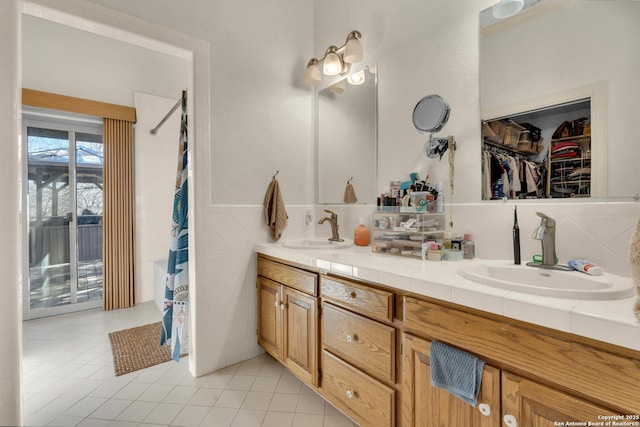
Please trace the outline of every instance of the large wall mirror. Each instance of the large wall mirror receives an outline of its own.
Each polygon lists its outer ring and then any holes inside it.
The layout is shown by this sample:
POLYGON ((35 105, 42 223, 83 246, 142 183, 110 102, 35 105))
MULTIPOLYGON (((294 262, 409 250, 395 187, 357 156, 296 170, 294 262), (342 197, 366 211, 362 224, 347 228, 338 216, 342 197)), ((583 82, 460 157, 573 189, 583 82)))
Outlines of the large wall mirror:
POLYGON ((589 198, 626 199, 640 193, 640 148, 637 125, 640 95, 640 2, 629 0, 525 0, 525 8, 515 16, 502 20, 494 19, 491 8, 480 13, 480 95, 482 136, 482 199, 526 198, 547 199, 589 198), (509 170, 516 167, 521 173, 519 186, 513 182, 501 187, 497 177, 502 173, 504 182, 509 176, 509 170))
POLYGON ((317 204, 344 204, 345 187, 349 181, 353 187, 358 204, 376 204, 377 170, 377 78, 375 66, 371 65, 358 70, 352 70, 349 76, 317 92, 317 131, 316 135, 317 159, 317 204))

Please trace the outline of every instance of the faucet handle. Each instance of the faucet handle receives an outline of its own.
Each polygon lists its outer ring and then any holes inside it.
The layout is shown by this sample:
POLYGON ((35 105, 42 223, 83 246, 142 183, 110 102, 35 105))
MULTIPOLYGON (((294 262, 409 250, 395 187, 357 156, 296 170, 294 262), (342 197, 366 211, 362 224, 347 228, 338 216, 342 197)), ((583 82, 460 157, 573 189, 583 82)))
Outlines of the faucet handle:
POLYGON ((331 218, 335 220, 337 218, 337 214, 334 212, 330 210, 326 209, 324 209, 325 212, 331 215, 331 218))
POLYGON ((536 212, 536 215, 540 217, 541 219, 541 225, 544 225, 550 227, 554 227, 555 225, 555 220, 552 218, 541 212, 536 212))

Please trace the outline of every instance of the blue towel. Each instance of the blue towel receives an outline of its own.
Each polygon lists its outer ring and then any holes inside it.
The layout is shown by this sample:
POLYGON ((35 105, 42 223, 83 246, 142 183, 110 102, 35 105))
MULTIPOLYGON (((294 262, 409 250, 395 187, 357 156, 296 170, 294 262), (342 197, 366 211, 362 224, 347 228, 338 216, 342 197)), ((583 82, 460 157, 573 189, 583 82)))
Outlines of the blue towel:
POLYGON ((439 342, 432 342, 430 350, 430 368, 431 384, 436 387, 441 388, 451 393, 474 407, 477 405, 477 399, 481 384, 484 361, 470 354, 439 342))

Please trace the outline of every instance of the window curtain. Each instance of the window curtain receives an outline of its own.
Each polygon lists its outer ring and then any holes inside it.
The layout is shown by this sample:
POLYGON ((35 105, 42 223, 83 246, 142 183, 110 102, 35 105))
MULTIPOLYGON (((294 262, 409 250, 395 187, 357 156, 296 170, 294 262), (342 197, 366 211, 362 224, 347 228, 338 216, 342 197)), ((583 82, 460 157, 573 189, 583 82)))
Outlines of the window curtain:
POLYGON ((135 306, 135 256, 134 171, 133 122, 108 118, 104 118, 103 127, 104 157, 104 167, 103 258, 104 293, 103 302, 104 311, 135 306))

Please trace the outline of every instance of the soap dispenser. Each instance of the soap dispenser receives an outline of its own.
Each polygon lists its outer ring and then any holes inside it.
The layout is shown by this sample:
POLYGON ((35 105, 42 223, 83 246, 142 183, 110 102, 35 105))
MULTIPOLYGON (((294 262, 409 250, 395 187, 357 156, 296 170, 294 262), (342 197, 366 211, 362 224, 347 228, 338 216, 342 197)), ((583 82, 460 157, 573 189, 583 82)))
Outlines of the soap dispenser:
POLYGON ((365 226, 363 218, 359 218, 359 226, 355 229, 354 234, 354 241, 355 245, 360 246, 368 246, 370 242, 370 233, 369 229, 365 226))

